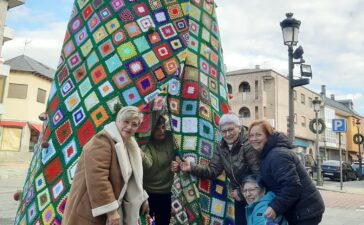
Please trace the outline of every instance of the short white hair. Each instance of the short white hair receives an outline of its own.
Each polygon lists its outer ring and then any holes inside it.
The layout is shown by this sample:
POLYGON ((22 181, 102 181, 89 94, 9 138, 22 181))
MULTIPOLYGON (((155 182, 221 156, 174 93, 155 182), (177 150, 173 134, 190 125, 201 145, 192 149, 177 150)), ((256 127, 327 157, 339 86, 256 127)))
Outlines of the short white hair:
POLYGON ((220 118, 219 127, 221 128, 223 126, 227 124, 234 124, 236 126, 241 126, 241 124, 239 118, 235 113, 231 112, 230 112, 226 114, 225 114, 220 118))
POLYGON ((143 115, 139 110, 137 107, 133 106, 125 106, 127 107, 122 107, 119 111, 116 118, 116 122, 125 121, 131 119, 138 119, 139 123, 140 124, 142 120, 143 116, 143 115))

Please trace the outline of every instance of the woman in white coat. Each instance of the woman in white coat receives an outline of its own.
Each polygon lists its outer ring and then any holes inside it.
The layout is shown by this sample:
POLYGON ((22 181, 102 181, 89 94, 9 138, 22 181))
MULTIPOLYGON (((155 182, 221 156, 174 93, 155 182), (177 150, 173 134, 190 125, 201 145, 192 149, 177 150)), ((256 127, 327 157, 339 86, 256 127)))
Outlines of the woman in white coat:
POLYGON ((133 225, 137 224, 140 214, 144 213, 148 210, 147 195, 142 186, 143 172, 141 155, 139 146, 133 137, 142 120, 142 115, 136 107, 132 106, 128 106, 123 108, 119 111, 115 122, 109 123, 84 146, 83 151, 80 157, 74 179, 67 202, 65 211, 61 225, 105 225, 106 221, 110 225, 133 225))

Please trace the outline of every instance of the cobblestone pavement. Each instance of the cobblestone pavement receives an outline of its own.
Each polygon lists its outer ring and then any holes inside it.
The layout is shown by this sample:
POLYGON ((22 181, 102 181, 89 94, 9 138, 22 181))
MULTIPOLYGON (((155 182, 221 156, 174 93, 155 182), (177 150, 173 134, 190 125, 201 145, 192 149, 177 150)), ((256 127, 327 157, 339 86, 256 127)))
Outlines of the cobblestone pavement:
POLYGON ((364 211, 364 195, 353 194, 349 193, 334 192, 328 191, 321 191, 322 196, 324 200, 326 207, 332 208, 351 209, 358 209, 362 208, 364 211))
MULTIPOLYGON (((359 181, 345 182, 343 190, 341 191, 339 186, 340 182, 326 182, 325 180, 324 186, 319 188, 326 206, 326 210, 324 214, 323 219, 320 225, 364 225, 364 181, 359 181)), ((26 164, 0 164, 0 225, 13 225, 18 203, 13 200, 13 194, 17 189, 21 189, 24 182, 27 166, 26 164)))
POLYGON ((322 221, 320 225, 364 225, 364 195, 358 194, 347 193, 328 191, 320 190, 321 194, 324 200, 326 208, 322 221))

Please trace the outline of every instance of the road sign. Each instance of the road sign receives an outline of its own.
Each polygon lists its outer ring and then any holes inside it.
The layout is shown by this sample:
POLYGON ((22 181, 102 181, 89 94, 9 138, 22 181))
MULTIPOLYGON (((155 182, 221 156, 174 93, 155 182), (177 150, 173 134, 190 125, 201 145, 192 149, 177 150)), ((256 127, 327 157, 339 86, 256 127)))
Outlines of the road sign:
POLYGON ((346 120, 344 119, 332 119, 332 131, 335 132, 346 132, 346 120))

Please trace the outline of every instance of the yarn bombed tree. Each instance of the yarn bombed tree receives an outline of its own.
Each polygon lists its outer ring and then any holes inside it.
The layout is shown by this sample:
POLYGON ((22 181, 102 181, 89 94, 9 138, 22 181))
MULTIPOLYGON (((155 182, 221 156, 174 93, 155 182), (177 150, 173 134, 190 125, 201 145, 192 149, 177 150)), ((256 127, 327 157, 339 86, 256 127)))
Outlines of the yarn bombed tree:
MULTIPOLYGON (((75 0, 74 5, 65 36, 58 67, 53 80, 47 103, 47 115, 40 138, 34 149, 34 154, 20 198, 20 205, 17 212, 15 224, 60 224, 79 157, 85 144, 108 123, 114 120, 117 109, 127 105, 137 106, 144 114, 144 120, 138 131, 138 141, 142 144, 146 142, 150 135, 155 113, 166 105, 172 131, 181 157, 191 158, 200 164, 208 163, 220 138, 218 130, 219 119, 223 113, 228 112, 228 99, 219 33, 215 10, 215 3, 211 0, 75 0)), ((217 180, 197 180, 189 174, 178 173, 173 186, 173 201, 172 206, 175 214, 172 224, 233 224, 233 204, 228 199, 227 179, 223 174, 217 180)), ((141 224, 149 224, 145 217, 141 224)))

